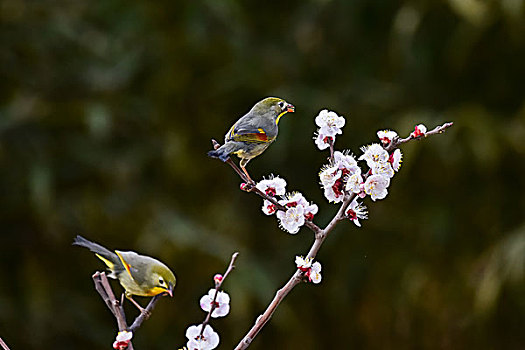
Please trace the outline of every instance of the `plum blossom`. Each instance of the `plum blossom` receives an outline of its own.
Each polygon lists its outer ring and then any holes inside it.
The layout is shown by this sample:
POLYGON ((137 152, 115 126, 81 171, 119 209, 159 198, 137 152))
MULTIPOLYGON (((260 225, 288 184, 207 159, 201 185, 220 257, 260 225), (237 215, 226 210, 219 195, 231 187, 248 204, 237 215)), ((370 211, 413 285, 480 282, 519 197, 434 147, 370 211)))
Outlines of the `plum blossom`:
POLYGON ((363 153, 359 158, 359 160, 365 160, 369 168, 373 168, 377 163, 386 163, 389 158, 389 154, 380 144, 374 143, 367 146, 362 147, 361 149, 363 153))
MULTIPOLYGON (((295 208, 302 207, 304 218, 307 220, 313 220, 314 216, 318 211, 318 207, 316 204, 308 202, 302 194, 298 192, 293 193, 289 194, 283 199, 279 201, 279 204, 285 207, 290 208, 295 208)), ((283 216, 283 211, 278 211, 277 215, 279 219, 283 216)), ((297 222, 301 227, 304 223, 303 221, 302 224, 300 218, 297 218, 297 222)), ((281 221, 281 225, 288 231, 290 231, 283 226, 281 221)), ((289 214, 291 215, 295 212, 291 212, 289 214)), ((288 208, 287 212, 290 210, 288 208)))
POLYGON ((324 190, 324 194, 328 201, 335 203, 342 202, 344 197, 344 190, 343 171, 336 166, 325 166, 319 174, 322 186, 324 190))
POLYGON ((276 215, 279 220, 281 228, 287 231, 292 234, 294 234, 298 232, 301 226, 305 224, 304 207, 301 205, 296 205, 298 206, 287 208, 286 212, 279 210, 276 215))
POLYGON ((113 344, 113 348, 117 350, 122 350, 127 348, 133 336, 133 332, 125 331, 119 331, 117 335, 114 343, 113 344))
POLYGON ((312 266, 312 262, 313 262, 311 258, 305 258, 302 256, 296 256, 295 261, 297 268, 302 271, 305 272, 312 266))
POLYGON ((262 212, 267 215, 272 215, 276 212, 277 208, 276 208, 275 204, 274 204, 268 200, 265 199, 263 203, 262 212))
POLYGON ((218 291, 213 287, 209 292, 200 299, 200 305, 203 311, 209 312, 213 305, 215 308, 210 316, 214 318, 226 316, 229 312, 230 308, 230 298, 228 294, 222 291, 218 291), (216 292, 217 296, 215 297, 216 292))
POLYGON ((218 346, 219 342, 219 335, 214 331, 210 325, 205 326, 203 334, 201 335, 202 324, 198 325, 194 325, 189 327, 186 332, 186 336, 188 339, 187 346, 188 350, 210 350, 214 349, 218 346))
POLYGON ((364 181, 362 176, 359 172, 349 176, 346 185, 346 191, 351 192, 358 194, 364 191, 364 181))
POLYGON ((304 215, 306 220, 312 221, 315 215, 318 211, 318 207, 316 204, 312 203, 306 205, 304 205, 304 215))
POLYGON ((261 180, 256 186, 257 189, 269 196, 275 197, 277 195, 284 195, 286 191, 286 181, 278 176, 276 178, 271 174, 269 179, 261 180))
POLYGON ((357 164, 357 162, 353 156, 347 151, 345 153, 338 151, 334 151, 334 159, 333 163, 342 171, 342 176, 345 177, 348 175, 351 175, 355 173, 361 173, 361 170, 357 164))
POLYGON ((307 271, 307 276, 311 282, 315 284, 319 284, 321 281, 322 277, 320 271, 321 273, 321 265, 319 262, 315 262, 314 264, 313 262, 311 269, 309 270, 309 274, 307 271))
POLYGON ((415 130, 410 134, 411 137, 416 138, 423 136, 424 136, 427 131, 427 129, 425 125, 424 124, 420 124, 415 126, 415 130))
POLYGON ((341 129, 345 124, 345 118, 342 116, 338 116, 335 112, 324 109, 318 115, 315 119, 315 122, 319 128, 319 134, 323 134, 326 136, 331 136, 335 138, 335 135, 343 133, 341 129))
POLYGON ((345 213, 349 220, 351 220, 356 226, 361 227, 361 225, 359 221, 359 219, 368 219, 366 207, 357 201, 357 198, 354 198, 346 210, 345 213))
POLYGON ((394 169, 397 173, 399 171, 402 161, 402 153, 400 149, 396 149, 390 156, 389 161, 392 165, 393 171, 394 169))
POLYGON ((394 170, 390 162, 376 162, 378 163, 374 163, 373 167, 371 167, 371 173, 375 175, 381 175, 386 177, 391 178, 394 176, 394 170))
POLYGON ((390 183, 390 178, 380 175, 372 175, 367 178, 364 185, 364 189, 365 193, 371 196, 372 200, 380 199, 384 199, 388 193, 387 189, 390 183))
POLYGON ((319 131, 314 134, 316 136, 313 138, 315 141, 315 143, 319 149, 320 150, 324 150, 330 147, 330 142, 334 143, 335 139, 335 136, 331 136, 323 134, 323 133, 319 131))
POLYGON ((377 134, 378 137, 381 141, 384 146, 386 146, 392 142, 394 138, 398 136, 398 135, 395 131, 387 130, 380 130, 382 131, 378 131, 377 134))
POLYGON ((313 259, 309 258, 304 258, 301 256, 296 256, 295 261, 296 265, 298 269, 304 272, 309 281, 316 284, 320 283, 322 277, 320 273, 321 269, 321 264, 318 262, 313 262, 313 259))

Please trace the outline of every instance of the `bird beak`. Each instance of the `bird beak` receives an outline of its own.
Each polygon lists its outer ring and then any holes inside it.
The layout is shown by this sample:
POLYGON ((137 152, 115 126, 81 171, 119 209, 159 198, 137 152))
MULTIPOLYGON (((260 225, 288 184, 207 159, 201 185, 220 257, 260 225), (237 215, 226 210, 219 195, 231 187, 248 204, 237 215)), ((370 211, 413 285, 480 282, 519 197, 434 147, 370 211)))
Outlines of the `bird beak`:
POLYGON ((173 293, 174 285, 171 283, 169 283, 169 287, 166 291, 167 294, 171 297, 173 297, 173 293))
POLYGON ((295 111, 295 107, 291 104, 287 104, 286 108, 287 112, 293 113, 295 111))

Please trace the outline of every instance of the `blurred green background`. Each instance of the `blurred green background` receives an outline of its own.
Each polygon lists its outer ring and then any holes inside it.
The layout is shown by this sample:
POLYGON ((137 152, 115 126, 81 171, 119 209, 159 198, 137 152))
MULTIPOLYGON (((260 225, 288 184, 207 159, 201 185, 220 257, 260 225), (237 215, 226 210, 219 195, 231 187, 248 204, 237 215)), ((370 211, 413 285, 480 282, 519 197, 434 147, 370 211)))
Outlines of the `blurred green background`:
POLYGON ((317 150, 312 140, 317 112, 325 107, 344 115, 348 122, 335 147, 359 153, 359 146, 376 140, 375 131, 391 127, 405 137, 418 122, 431 127, 452 120, 456 125, 445 134, 403 146, 404 162, 385 200, 369 204, 369 218, 360 230, 350 223, 341 223, 317 256, 323 265, 323 283, 297 286, 250 347, 254 349, 522 349, 525 345, 525 63, 525 4, 524 0, 330 1, 125 1, 1 0, 0 5, 0 220, 0 335, 13 349, 109 349, 115 335, 115 322, 94 289, 90 275, 103 264, 87 251, 70 245, 77 233, 114 249, 131 249, 160 258, 175 270, 179 280, 174 299, 164 298, 133 341, 137 349, 174 349, 186 344, 185 329, 205 319, 197 303, 213 284, 212 275, 224 271, 233 251, 240 251, 237 268, 223 286, 232 298, 230 315, 211 323, 221 336, 220 349, 233 348, 295 269, 294 256, 306 253, 314 237, 305 227, 295 237, 280 230, 274 217, 263 215, 260 198, 239 191, 240 178, 227 166, 206 156, 212 137, 220 140, 233 122, 264 96, 279 96, 296 105, 296 113, 281 119, 279 139, 248 168, 256 180, 273 173, 286 178, 289 190, 299 190, 321 207, 315 221, 323 227, 338 209, 323 198, 317 175, 328 154, 317 150))

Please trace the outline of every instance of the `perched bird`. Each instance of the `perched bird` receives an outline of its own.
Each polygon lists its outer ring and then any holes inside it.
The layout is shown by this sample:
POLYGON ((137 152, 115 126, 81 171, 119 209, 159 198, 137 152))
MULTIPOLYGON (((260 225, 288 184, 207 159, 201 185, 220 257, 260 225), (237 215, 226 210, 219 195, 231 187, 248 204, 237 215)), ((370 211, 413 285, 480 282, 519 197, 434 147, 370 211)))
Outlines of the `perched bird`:
POLYGON ((133 295, 142 296, 153 296, 165 293, 173 297, 173 292, 176 282, 176 278, 172 271, 163 263, 151 257, 140 255, 132 251, 122 251, 116 250, 113 252, 98 244, 90 241, 79 235, 74 240, 73 245, 85 247, 92 251, 99 258, 105 263, 111 274, 107 276, 118 280, 125 290, 125 295, 143 314, 146 310, 140 306, 132 297, 133 295))
POLYGON ((295 111, 295 107, 282 99, 274 97, 268 97, 255 104, 250 111, 240 118, 230 129, 225 136, 225 143, 217 149, 208 152, 209 156, 220 159, 224 162, 227 161, 231 154, 235 154, 241 159, 239 164, 249 181, 253 181, 246 170, 246 166, 250 160, 264 152, 268 147, 276 138, 278 134, 278 124, 281 117, 286 113, 295 111))

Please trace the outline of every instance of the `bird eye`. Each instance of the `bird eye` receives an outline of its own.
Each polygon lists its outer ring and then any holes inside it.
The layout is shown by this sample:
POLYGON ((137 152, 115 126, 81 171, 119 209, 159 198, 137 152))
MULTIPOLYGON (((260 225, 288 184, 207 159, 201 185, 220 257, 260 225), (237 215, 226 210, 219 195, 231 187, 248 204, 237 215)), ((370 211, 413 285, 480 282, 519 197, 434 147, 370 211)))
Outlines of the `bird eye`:
POLYGON ((159 284, 162 285, 164 285, 164 281, 163 278, 160 278, 159 280, 159 284))
POLYGON ((278 104, 278 105, 282 110, 284 107, 285 103, 282 101, 281 100, 278 104))

